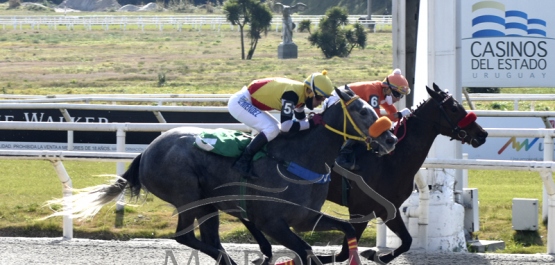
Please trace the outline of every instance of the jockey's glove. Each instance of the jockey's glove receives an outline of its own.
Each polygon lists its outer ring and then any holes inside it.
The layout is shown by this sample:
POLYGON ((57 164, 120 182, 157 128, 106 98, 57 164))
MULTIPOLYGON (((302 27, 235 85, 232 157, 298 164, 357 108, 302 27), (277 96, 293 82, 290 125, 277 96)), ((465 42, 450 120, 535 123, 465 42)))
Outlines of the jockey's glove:
POLYGON ((316 127, 314 126, 318 125, 325 125, 325 122, 324 122, 321 114, 314 114, 310 120, 309 118, 310 128, 316 127))
POLYGON ((410 109, 406 108, 402 109, 401 111, 397 112, 397 117, 400 119, 404 117, 406 117, 410 115, 411 113, 410 109))

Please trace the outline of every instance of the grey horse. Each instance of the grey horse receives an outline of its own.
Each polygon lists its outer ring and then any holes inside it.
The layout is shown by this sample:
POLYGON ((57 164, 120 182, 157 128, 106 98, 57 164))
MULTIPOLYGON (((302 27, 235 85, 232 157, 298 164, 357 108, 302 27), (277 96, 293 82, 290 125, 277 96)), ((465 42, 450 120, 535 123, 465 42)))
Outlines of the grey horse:
MULTIPOLYGON (((334 161, 345 138, 353 138, 377 144, 382 154, 390 153, 398 140, 387 128, 376 137, 370 137, 374 123, 378 120, 377 114, 366 102, 360 99, 349 89, 340 90, 335 88, 340 100, 321 113, 325 125, 291 135, 281 135, 267 145, 267 155, 253 162, 253 172, 260 177, 252 182, 246 182, 239 174, 229 170, 235 159, 208 152, 194 146, 195 138, 203 129, 198 128, 182 127, 169 130, 155 139, 144 152, 135 158, 125 173, 112 184, 92 187, 74 196, 71 212, 60 212, 52 215, 72 214, 76 218, 92 217, 106 204, 116 199, 128 188, 133 196, 138 196, 142 188, 176 207, 178 215, 178 222, 175 241, 200 251, 225 264, 236 264, 226 253, 220 242, 218 210, 228 213, 239 218, 254 230, 261 231, 297 254, 294 260, 296 264, 307 264, 308 260, 314 258, 310 245, 293 232, 290 227, 298 231, 310 231, 341 230, 347 238, 356 239, 355 230, 349 222, 323 214, 320 210, 326 198, 329 182, 318 183, 300 178, 285 169, 293 163, 304 170, 322 176, 319 180, 329 177, 329 167, 334 161), (200 239, 194 235, 196 219, 200 233, 200 239)), ((355 261, 351 264, 361 264, 356 249, 350 255, 355 261)), ((62 199, 48 203, 61 203, 62 199)))

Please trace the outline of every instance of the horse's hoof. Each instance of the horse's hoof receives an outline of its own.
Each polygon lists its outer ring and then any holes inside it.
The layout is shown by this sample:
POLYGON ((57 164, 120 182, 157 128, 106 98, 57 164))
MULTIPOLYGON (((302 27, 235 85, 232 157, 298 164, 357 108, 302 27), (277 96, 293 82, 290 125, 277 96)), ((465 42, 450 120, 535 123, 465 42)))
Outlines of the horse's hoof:
POLYGON ((377 252, 371 249, 369 249, 361 252, 360 251, 360 256, 361 256, 369 260, 374 260, 374 257, 377 256, 376 253, 377 252))
POLYGON ((373 261, 378 264, 385 265, 386 263, 380 260, 380 259, 379 255, 376 255, 375 254, 374 259, 373 261))
POLYGON ((372 250, 373 249, 370 249, 360 252, 360 256, 361 256, 369 260, 373 261, 378 264, 382 264, 382 265, 386 264, 385 262, 381 261, 379 256, 376 251, 372 250))
POLYGON ((269 263, 270 259, 266 257, 265 258, 261 259, 263 258, 258 258, 252 261, 252 264, 257 265, 269 265, 269 263))

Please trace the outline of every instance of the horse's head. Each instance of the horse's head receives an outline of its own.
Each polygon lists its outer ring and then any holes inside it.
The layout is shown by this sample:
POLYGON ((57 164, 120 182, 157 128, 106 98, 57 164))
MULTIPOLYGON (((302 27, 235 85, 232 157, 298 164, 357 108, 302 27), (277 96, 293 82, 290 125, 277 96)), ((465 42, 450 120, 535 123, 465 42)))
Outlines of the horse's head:
MULTIPOLYGON (((373 108, 365 101, 356 96, 351 89, 346 86, 341 89, 335 88, 336 93, 340 99, 341 105, 343 108, 343 115, 334 114, 332 127, 336 128, 343 128, 343 132, 353 137, 347 137, 354 139, 363 140, 374 146, 379 146, 378 151, 378 155, 382 155, 387 154, 394 150, 397 138, 394 134, 389 131, 391 123, 389 119, 379 118, 373 108)), ((335 104, 339 104, 337 101, 335 104)))
POLYGON ((438 115, 442 116, 439 120, 440 133, 453 139, 459 140, 463 143, 471 144, 475 148, 480 146, 485 143, 488 134, 480 125, 476 123, 476 115, 472 112, 468 113, 462 105, 458 102, 448 93, 443 91, 434 83, 433 86, 433 90, 426 86, 426 88, 433 101, 435 101, 439 108, 438 115))

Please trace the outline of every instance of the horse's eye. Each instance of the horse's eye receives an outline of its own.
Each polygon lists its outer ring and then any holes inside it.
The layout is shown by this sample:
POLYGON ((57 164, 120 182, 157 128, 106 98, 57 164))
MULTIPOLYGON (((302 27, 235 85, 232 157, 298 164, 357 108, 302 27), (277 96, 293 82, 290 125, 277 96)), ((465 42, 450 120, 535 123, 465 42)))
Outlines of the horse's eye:
POLYGON ((458 112, 459 109, 457 105, 453 105, 451 108, 451 111, 454 112, 458 112))
POLYGON ((368 110, 363 108, 362 110, 361 108, 361 111, 359 113, 364 116, 366 116, 368 114, 368 110))

